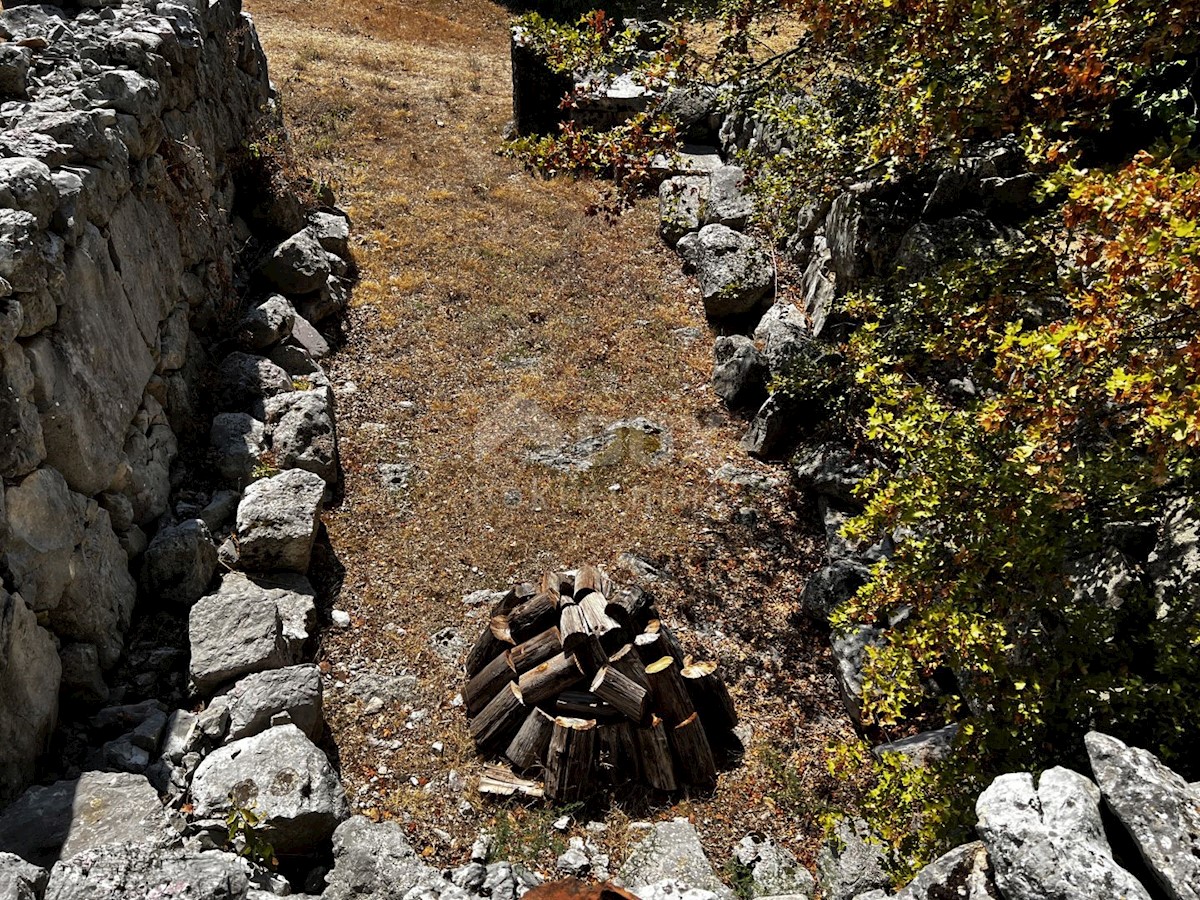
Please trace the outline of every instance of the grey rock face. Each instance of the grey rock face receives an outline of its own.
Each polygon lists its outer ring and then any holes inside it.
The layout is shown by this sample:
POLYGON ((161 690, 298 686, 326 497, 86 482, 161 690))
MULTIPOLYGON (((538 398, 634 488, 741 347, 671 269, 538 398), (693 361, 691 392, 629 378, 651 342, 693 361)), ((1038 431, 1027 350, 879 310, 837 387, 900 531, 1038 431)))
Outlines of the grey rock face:
POLYGON ((71 492, 60 474, 53 469, 43 467, 5 490, 8 525, 4 548, 7 564, 16 585, 35 611, 48 611, 58 606, 71 578, 70 561, 83 537, 85 500, 71 492))
POLYGON ((217 549, 206 524, 201 519, 189 519, 177 525, 162 529, 151 542, 145 553, 142 571, 143 590, 150 599, 169 604, 190 605, 204 594, 215 573, 217 562, 217 549))
POLYGON ((279 244, 272 252, 262 268, 262 274, 269 282, 285 294, 300 295, 311 293, 322 287, 330 274, 329 261, 318 237, 312 228, 306 228, 279 244))
POLYGON ((659 189, 659 234, 668 245, 674 247, 685 234, 699 230, 704 223, 709 192, 709 178, 701 176, 678 176, 664 180, 659 189))
POLYGON ((896 900, 941 900, 948 897, 960 898, 964 900, 1003 900, 995 885, 986 850, 982 842, 974 842, 953 849, 924 867, 910 883, 896 895, 896 900))
POLYGON ((889 882, 884 866, 885 858, 880 845, 871 841, 869 828, 862 819, 843 819, 835 829, 836 844, 828 844, 819 852, 817 878, 823 896, 829 900, 850 900, 860 894, 887 886, 889 882))
POLYGON ((927 731, 908 737, 878 745, 872 749, 872 753, 881 760, 885 754, 898 754, 904 757, 908 763, 915 765, 924 765, 946 759, 950 755, 959 727, 955 722, 941 728, 927 731))
POLYGON ((787 301, 782 301, 773 305, 763 316, 754 332, 754 338, 763 344, 763 354, 772 372, 779 372, 787 361, 802 352, 810 342, 808 327, 804 315, 799 308, 787 301))
POLYGON ((422 862, 405 837, 402 828, 395 822, 374 823, 362 816, 355 816, 342 823, 333 834, 334 867, 327 877, 327 887, 322 896, 325 900, 377 900, 406 895, 419 885, 438 875, 422 862))
POLYGON ((714 345, 714 367, 712 381, 714 392, 729 407, 738 408, 758 401, 764 393, 768 370, 765 362, 752 341, 743 335, 719 336, 714 345))
POLYGON ((230 705, 230 724, 226 740, 234 741, 260 733, 272 725, 273 718, 282 713, 311 740, 318 741, 324 726, 322 703, 322 684, 319 671, 315 665, 301 665, 251 675, 238 681, 225 696, 230 705))
POLYGON ((0 802, 11 798, 33 779, 35 758, 46 749, 57 719, 61 665, 53 636, 37 624, 36 616, 20 595, 11 595, 0 586, 0 802))
POLYGON ((82 706, 93 706, 102 703, 108 699, 109 689, 104 679, 96 645, 89 643, 71 643, 63 646, 59 652, 62 668, 61 696, 66 701, 82 706))
POLYGON ((670 458, 673 448, 672 436, 668 428, 641 417, 615 422, 609 425, 600 433, 564 447, 536 449, 527 458, 531 462, 547 466, 559 471, 576 473, 588 471, 593 468, 631 464, 635 465, 658 464, 670 458))
POLYGON ((224 577, 219 590, 202 598, 193 606, 189 616, 189 635, 191 650, 191 677, 199 691, 210 692, 225 682, 256 672, 281 667, 291 662, 277 602, 271 594, 245 576, 231 573, 224 577))
MULTIPOLYGON (((37 405, 34 401, 35 381, 27 356, 18 343, 5 346, 0 345, 0 429, 12 438, 0 445, 0 475, 9 478, 21 477, 31 471, 46 457, 46 447, 37 405)), ((20 320, 21 308, 11 301, 0 301, 14 311, 15 319, 20 320)))
POLYGON ((313 233, 324 250, 343 259, 349 259, 349 254, 350 221, 346 216, 334 213, 322 212, 315 212, 310 217, 309 230, 313 233))
POLYGON ((237 327, 238 338, 242 345, 250 350, 261 350, 271 346, 291 334, 296 314, 292 305, 285 297, 276 294, 269 297, 246 314, 237 327))
POLYGON ((995 870, 995 880, 1005 900, 1039 900, 1048 896, 1070 900, 1100 897, 1121 897, 1130 900, 1148 900, 1149 894, 1131 874, 1116 864, 1102 826, 1099 807, 1100 792, 1090 780, 1070 770, 1058 766, 1043 773, 1037 785, 1029 773, 1002 774, 981 794, 976 803, 977 827, 995 870))
POLYGON ((1195 900, 1200 897, 1200 800, 1184 780, 1147 751, 1130 747, 1115 738, 1092 731, 1084 739, 1095 777, 1107 806, 1125 827, 1159 886, 1172 900, 1195 900))
POLYGON ((744 228, 754 212, 754 201, 745 191, 745 171, 739 166, 723 165, 714 171, 710 178, 709 200, 704 215, 704 224, 719 224, 738 230, 744 228))
POLYGON ((0 896, 8 900, 41 900, 49 878, 49 873, 44 869, 32 864, 12 853, 0 852, 0 896))
POLYGON ((849 558, 842 558, 833 561, 810 575, 801 597, 801 604, 805 613, 819 620, 826 620, 839 605, 854 596, 860 587, 866 584, 870 576, 870 569, 860 561, 849 558))
POLYGON ((801 282, 801 292, 804 299, 804 311, 811 325, 811 332, 814 337, 821 336, 834 312, 837 293, 835 275, 831 253, 824 235, 818 235, 814 237, 810 254, 801 282))
POLYGON ((636 888, 669 880, 691 887, 710 891, 725 900, 732 900, 734 894, 716 876, 704 852, 695 828, 686 819, 678 818, 672 821, 655 823, 648 832, 632 849, 616 881, 624 887, 636 888))
POLYGON ((748 835, 734 848, 734 860, 749 873, 751 880, 750 892, 752 897, 775 897, 783 895, 811 897, 815 886, 813 876, 802 867, 791 853, 779 847, 770 839, 748 835))
POLYGON ((139 900, 182 895, 195 900, 245 900, 249 887, 246 862, 233 855, 217 851, 196 852, 158 849, 140 844, 124 844, 85 851, 54 867, 44 900, 139 900))
POLYGON ((237 528, 241 564, 248 569, 260 571, 279 569, 307 572, 318 525, 325 485, 321 477, 310 472, 294 469, 256 482, 247 488, 239 505, 237 516, 237 528))
POLYGON ((28 72, 32 54, 27 48, 8 45, 0 46, 0 97, 22 99, 27 98, 28 72))
POLYGON ((75 780, 58 782, 46 787, 36 786, 29 789, 0 815, 0 845, 35 864, 48 867, 59 859, 67 859, 86 850, 129 842, 161 847, 167 845, 172 833, 157 794, 143 776, 123 773, 88 772, 75 780))
POLYGON ((695 268, 706 313, 710 318, 723 318, 751 311, 771 289, 775 280, 774 265, 768 250, 756 240, 722 225, 707 225, 692 238, 677 244, 687 262, 695 268))
POLYGON ((266 431, 264 423, 247 413, 219 413, 213 420, 210 430, 210 444, 214 452, 217 469, 225 480, 239 484, 250 480, 266 450, 266 431))
POLYGON ((1149 559, 1147 567, 1156 596, 1162 606, 1161 612, 1169 615, 1173 606, 1194 604, 1200 591, 1200 513, 1194 500, 1190 498, 1181 498, 1169 504, 1163 519, 1157 544, 1149 559))
POLYGON ((277 465, 285 469, 301 469, 314 473, 330 484, 336 483, 338 476, 337 436, 332 401, 332 392, 327 389, 295 391, 269 399, 265 405, 266 420, 269 426, 272 451, 277 465))
POLYGON ((752 421, 740 444, 742 448, 752 455, 761 458, 769 458, 779 450, 788 431, 789 411, 778 395, 771 395, 762 405, 752 421))
POLYGON ((831 640, 839 690, 848 713, 854 722, 862 723, 863 675, 867 647, 881 643, 883 638, 883 629, 873 625, 860 625, 845 633, 835 633, 831 640))
POLYGON ((832 498, 846 504, 859 503, 853 492, 855 488, 870 472, 868 466, 854 458, 850 450, 830 443, 804 449, 797 456, 793 472, 800 487, 832 498))
POLYGON ((315 849, 328 839, 348 813, 348 805, 338 777, 325 755, 294 725, 282 725, 215 750, 200 765, 193 778, 192 791, 198 817, 218 817, 228 813, 231 795, 237 806, 254 809, 264 817, 260 827, 264 837, 282 854, 301 853, 315 849))
POLYGON ((220 382, 218 401, 222 409, 234 411, 245 411, 266 398, 293 390, 292 378, 281 368, 266 358, 240 352, 236 352, 229 355, 219 366, 218 375, 220 382))

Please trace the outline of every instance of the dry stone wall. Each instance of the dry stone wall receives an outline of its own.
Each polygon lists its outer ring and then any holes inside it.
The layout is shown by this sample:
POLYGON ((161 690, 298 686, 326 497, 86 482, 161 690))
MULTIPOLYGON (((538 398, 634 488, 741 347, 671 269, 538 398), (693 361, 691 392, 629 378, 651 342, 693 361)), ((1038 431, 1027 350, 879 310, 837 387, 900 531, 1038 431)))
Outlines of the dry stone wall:
POLYGON ((266 62, 253 25, 236 0, 96 3, 82 10, 8 3, 0 15, 0 434, 0 803, 15 796, 33 778, 35 762, 55 727, 60 688, 103 700, 106 675, 121 657, 139 587, 132 574, 171 501, 173 463, 197 422, 198 393, 214 328, 237 308, 235 248, 246 242, 245 225, 235 217, 234 171, 248 137, 274 109, 266 62))

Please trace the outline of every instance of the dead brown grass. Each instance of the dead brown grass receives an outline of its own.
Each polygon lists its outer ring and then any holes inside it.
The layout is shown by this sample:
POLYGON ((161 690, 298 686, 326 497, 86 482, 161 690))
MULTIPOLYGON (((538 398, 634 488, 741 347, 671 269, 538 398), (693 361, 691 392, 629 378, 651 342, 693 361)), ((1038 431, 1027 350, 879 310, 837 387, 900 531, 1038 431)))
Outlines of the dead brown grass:
MULTIPOLYGON (((617 843, 625 816, 693 815, 719 861, 748 830, 766 830, 810 858, 818 831, 815 815, 838 791, 824 775, 820 748, 844 727, 824 713, 837 704, 822 637, 795 627, 789 616, 819 546, 788 496, 741 497, 712 482, 710 473, 729 458, 750 466, 735 447, 743 425, 730 421, 709 390, 711 334, 689 342, 679 329, 704 325, 697 296, 655 236, 652 204, 644 204, 615 229, 583 214, 596 189, 588 183, 538 180, 497 154, 510 103, 506 12, 485 0, 427 0, 381 6, 361 0, 319 5, 299 0, 255 0, 250 5, 268 49, 300 156, 330 177, 354 221, 355 251, 363 274, 345 323, 346 341, 330 365, 334 382, 358 387, 338 398, 346 495, 326 523, 343 574, 335 601, 354 617, 351 630, 326 635, 323 667, 343 681, 360 669, 418 674, 420 720, 396 706, 368 719, 346 692, 331 691, 327 705, 347 786, 360 812, 404 820, 427 855, 446 863, 462 861, 470 839, 489 821, 542 824, 540 814, 490 805, 466 788, 474 810, 463 815, 446 783, 451 769, 469 783, 479 765, 470 747, 461 710, 452 706, 462 673, 431 650, 430 635, 452 625, 470 642, 481 623, 460 602, 465 593, 529 578, 546 569, 593 561, 612 567, 624 550, 661 561, 675 577, 658 592, 691 649, 723 660, 736 699, 756 733, 744 765, 725 773, 715 795, 687 798, 671 806, 643 797, 626 799, 606 813, 617 843), (523 461, 529 444, 551 436, 574 440, 612 421, 640 415, 670 427, 675 444, 670 462, 658 466, 634 454, 585 476, 561 475, 523 461), (410 489, 400 497, 384 490, 377 467, 403 459, 417 467, 410 489), (732 512, 747 504, 758 507, 759 526, 731 525, 732 512)), ((553 847, 537 845, 530 863, 545 865, 553 847)))

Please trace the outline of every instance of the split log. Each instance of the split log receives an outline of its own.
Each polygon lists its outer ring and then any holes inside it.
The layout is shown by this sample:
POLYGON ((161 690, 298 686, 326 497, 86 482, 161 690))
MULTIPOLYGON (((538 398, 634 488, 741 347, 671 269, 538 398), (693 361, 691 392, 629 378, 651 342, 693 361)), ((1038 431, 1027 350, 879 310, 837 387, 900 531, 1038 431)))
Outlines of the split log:
POLYGON ((498 694, 505 685, 514 682, 517 677, 510 651, 503 653, 482 669, 467 683, 463 691, 463 697, 468 715, 474 717, 498 694))
POLYGON ((568 689, 583 679, 584 675, 576 660, 563 653, 559 653, 532 669, 520 675, 519 682, 520 693, 524 696, 526 703, 531 706, 553 697, 568 689))
POLYGON ((562 607, 559 626, 564 650, 572 650, 586 639, 591 632, 588 624, 580 607, 576 605, 562 607))
POLYGON ((472 678, 499 655, 512 647, 513 643, 508 628, 507 618, 503 616, 493 616, 489 627, 483 631, 468 655, 466 662, 466 670, 468 678, 472 678))
POLYGON ((510 654, 514 669, 519 675, 543 663, 561 651, 561 640, 559 631, 557 627, 552 627, 536 636, 528 639, 511 650, 510 654))
POLYGON ((652 716, 650 725, 636 729, 636 735, 642 780, 654 788, 663 791, 674 791, 679 788, 669 742, 662 721, 658 716, 652 716))
POLYGON ((603 577, 599 569, 592 565, 583 565, 576 571, 573 594, 577 601, 589 594, 600 590, 603 577))
POLYGON ((547 572, 542 578, 540 586, 542 591, 557 594, 564 594, 568 596, 573 596, 574 590, 574 579, 565 573, 553 572, 547 572))
POLYGON ((581 800, 589 796, 593 788, 597 726, 596 721, 570 717, 557 717, 555 723, 548 747, 545 768, 545 790, 548 797, 555 802, 571 802, 581 800))
POLYGON ((620 588, 607 602, 606 613, 625 627, 631 634, 642 630, 642 623, 646 621, 651 613, 652 605, 651 595, 635 584, 620 588))
POLYGON ((514 609, 533 597, 538 593, 537 587, 529 583, 523 583, 509 590, 495 606, 491 612, 491 616, 506 615, 514 609))
POLYGON ((635 638, 635 643, 642 658, 648 663, 655 661, 663 656, 671 656, 679 666, 683 666, 684 658, 681 646, 671 630, 660 619, 652 619, 647 625, 645 630, 635 638))
POLYGON ((593 634, 588 634, 585 639, 574 647, 571 653, 577 660, 581 669, 588 677, 592 676, 608 663, 609 659, 598 638, 593 634))
POLYGON ((556 714, 588 718, 613 718, 618 714, 616 709, 609 703, 589 691, 572 691, 568 690, 559 694, 555 706, 556 714))
POLYGON ((674 659, 666 656, 646 666, 645 673, 650 686, 654 710, 672 727, 684 721, 696 711, 679 672, 679 668, 674 659))
POLYGON ((488 755, 501 753, 508 745, 524 721, 526 708, 519 686, 509 682, 483 709, 470 723, 470 733, 481 753, 488 755))
POLYGON ((509 631, 514 643, 520 643, 544 631, 556 623, 558 615, 557 608, 558 595, 542 592, 511 611, 508 616, 509 631))
POLYGON ((479 783, 479 793, 496 796, 509 797, 519 794, 531 798, 542 799, 545 795, 542 785, 535 781, 521 778, 504 766, 489 764, 485 767, 479 783))
POLYGON ((602 766, 611 782, 618 785, 639 780, 641 764, 640 756, 634 724, 626 721, 618 721, 605 726, 600 731, 600 739, 603 752, 602 766))
POLYGON ((505 754, 519 769, 530 769, 542 764, 554 727, 554 717, 535 706, 529 713, 521 727, 510 743, 505 754))
POLYGON ((648 688, 649 684, 645 674, 645 664, 632 645, 628 644, 612 653, 609 658, 609 664, 615 669, 642 686, 648 688))
POLYGON ((640 723, 645 715, 648 697, 647 689, 610 666, 602 667, 590 684, 590 691, 601 699, 606 701, 619 712, 634 722, 640 723))
POLYGON ((701 720, 697 713, 693 713, 669 732, 670 743, 676 757, 678 777, 687 783, 699 785, 711 784, 716 778, 716 767, 711 748, 701 720))
POLYGON ((619 623, 608 615, 605 610, 607 602, 603 595, 597 592, 591 592, 577 602, 590 631, 599 637, 602 645, 611 649, 615 649, 625 643, 625 634, 619 623))
POLYGON ((682 669, 681 675, 710 740, 726 735, 738 724, 738 717, 726 685, 717 672, 717 663, 710 661, 689 664, 682 669))

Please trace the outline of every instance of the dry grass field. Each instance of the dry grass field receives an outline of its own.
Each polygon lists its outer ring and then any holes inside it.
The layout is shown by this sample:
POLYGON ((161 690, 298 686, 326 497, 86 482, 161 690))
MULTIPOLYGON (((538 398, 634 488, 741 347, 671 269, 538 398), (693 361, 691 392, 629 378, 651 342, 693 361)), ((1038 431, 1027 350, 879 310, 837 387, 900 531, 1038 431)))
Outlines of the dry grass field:
POLYGON ((431 636, 450 627, 471 643, 483 621, 461 598, 470 592, 533 578, 546 569, 594 561, 620 576, 619 555, 636 553, 671 573, 654 590, 690 651, 719 659, 753 737, 742 764, 724 772, 715 793, 668 802, 642 794, 575 815, 608 819, 606 838, 619 858, 623 819, 690 815, 719 861, 747 831, 766 831, 810 860, 820 834, 817 815, 845 789, 824 774, 823 745, 844 730, 823 637, 789 617, 820 552, 808 509, 784 487, 754 494, 712 480, 722 463, 756 468, 736 446, 745 423, 730 419, 709 389, 712 333, 676 258, 656 239, 654 203, 643 203, 614 228, 583 213, 597 188, 585 182, 540 180, 498 153, 510 111, 507 10, 485 0, 342 1, 252 0, 248 7, 260 30, 302 163, 331 181, 354 222, 354 244, 361 275, 330 372, 338 386, 345 492, 328 517, 335 604, 352 615, 351 628, 326 634, 321 665, 341 682, 366 672, 417 675, 416 693, 368 716, 360 699, 336 689, 326 699, 346 786, 359 813, 407 822, 415 843, 432 860, 461 863, 475 834, 489 827, 502 839, 497 852, 546 867, 566 839, 546 827, 558 811, 486 801, 472 787, 479 769, 455 697, 461 686, 461 666, 437 653, 431 636), (632 444, 584 475, 563 474, 525 461, 530 446, 575 441, 614 421, 641 416, 671 429, 671 458, 661 463, 632 444), (388 463, 413 467, 405 489, 388 491, 379 472, 388 463))

